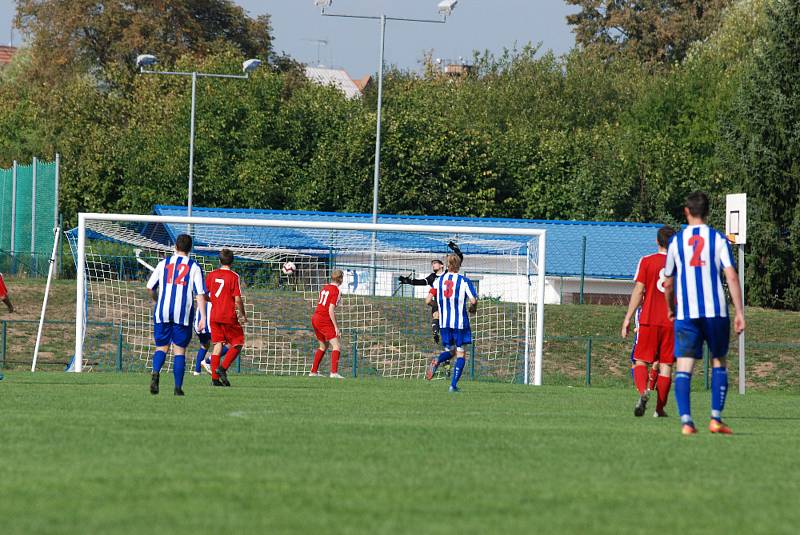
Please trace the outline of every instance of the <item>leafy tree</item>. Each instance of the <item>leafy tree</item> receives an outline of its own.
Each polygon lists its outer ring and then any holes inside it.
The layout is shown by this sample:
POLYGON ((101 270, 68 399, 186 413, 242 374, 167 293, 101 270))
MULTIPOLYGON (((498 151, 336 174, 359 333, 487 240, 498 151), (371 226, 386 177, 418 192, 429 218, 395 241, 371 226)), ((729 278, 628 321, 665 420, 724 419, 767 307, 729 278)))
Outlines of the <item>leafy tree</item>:
POLYGON ((661 63, 674 63, 683 60, 692 43, 705 39, 718 27, 724 10, 734 0, 566 0, 568 4, 579 7, 580 11, 567 17, 568 23, 573 26, 578 44, 599 49, 604 55, 613 56, 628 53, 646 62, 661 63))
POLYGON ((800 271, 797 260, 800 255, 800 63, 797 58, 800 47, 800 4, 790 0, 775 0, 768 4, 766 26, 763 37, 758 44, 753 60, 741 81, 730 112, 725 119, 721 142, 724 161, 748 196, 748 247, 751 252, 747 268, 749 301, 755 305, 800 308, 800 271))
POLYGON ((208 55, 221 41, 234 45, 246 56, 268 58, 272 52, 272 38, 269 16, 263 16, 253 19, 230 0, 177 0, 166 2, 159 0, 137 0, 133 1, 113 0, 19 0, 17 4, 16 24, 28 37, 32 51, 33 61, 40 78, 55 80, 63 78, 67 70, 75 70, 83 72, 104 73, 113 65, 124 66, 132 72, 136 55, 142 53, 155 54, 168 65, 187 53, 200 56, 208 55))

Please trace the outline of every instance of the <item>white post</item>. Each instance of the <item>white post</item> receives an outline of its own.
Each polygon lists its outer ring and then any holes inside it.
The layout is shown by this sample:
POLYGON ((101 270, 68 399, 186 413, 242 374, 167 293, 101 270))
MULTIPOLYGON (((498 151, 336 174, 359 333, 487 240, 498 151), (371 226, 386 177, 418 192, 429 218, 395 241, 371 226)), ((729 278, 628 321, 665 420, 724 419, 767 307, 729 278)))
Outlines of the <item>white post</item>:
POLYGON ((77 263, 77 270, 76 277, 77 281, 76 300, 76 327, 75 342, 74 371, 78 373, 82 372, 83 358, 83 349, 84 329, 85 301, 86 290, 85 285, 86 280, 85 273, 86 266, 85 261, 86 217, 84 213, 79 213, 78 228, 77 263))
POLYGON ((36 200, 37 177, 37 158, 33 156, 32 163, 32 179, 31 202, 31 234, 30 249, 32 261, 32 265, 35 265, 35 248, 36 226, 36 206, 37 198, 36 200))
POLYGON ((50 287, 55 267, 55 263, 60 232, 60 227, 56 226, 54 230, 54 243, 52 253, 50 258, 47 282, 41 311, 40 319, 35 346, 32 361, 31 372, 35 372, 45 317, 50 287))
POLYGON ((193 195, 193 174, 194 152, 195 126, 196 89, 197 73, 193 71, 192 76, 191 116, 190 121, 190 144, 188 188, 187 211, 187 216, 192 217, 193 195))
MULTIPOLYGON (((380 47, 379 58, 378 81, 377 109, 376 132, 375 158, 373 192, 372 223, 374 224, 378 223, 379 193, 381 149, 382 112, 383 80, 385 43, 386 17, 384 13, 380 19, 380 47)), ((372 237, 371 266, 371 294, 376 296, 376 280, 377 276, 376 259, 377 235, 373 232, 372 237)))
POLYGON ((12 258, 12 265, 15 265, 14 258, 15 260, 15 237, 16 215, 16 201, 17 179, 17 171, 18 165, 16 160, 14 159, 12 169, 12 186, 11 209, 11 225, 10 248, 10 254, 12 258))
MULTIPOLYGON (((745 394, 746 386, 745 361, 745 333, 743 332, 739 334, 738 346, 739 368, 739 394, 745 394)), ((745 279, 744 275, 745 271, 744 261, 745 263, 744 248, 744 244, 739 244, 739 262, 738 266, 739 270, 739 277, 742 296, 742 304, 744 307, 745 299, 745 279)))
POLYGON ((54 192, 55 196, 54 211, 54 228, 58 226, 59 220, 59 193, 60 171, 60 154, 56 153, 55 156, 55 167, 54 192))
POLYGON ((542 386, 542 371, 543 349, 544 327, 544 311, 546 272, 546 231, 543 230, 538 238, 539 242, 537 269, 537 283, 536 342, 534 372, 534 386, 542 386))
POLYGON ((531 292, 532 288, 531 281, 531 273, 530 269, 531 259, 530 257, 531 253, 531 242, 528 241, 526 249, 526 277, 527 281, 526 294, 525 324, 524 365, 524 375, 523 384, 530 385, 530 375, 529 371, 530 367, 530 320, 531 292))

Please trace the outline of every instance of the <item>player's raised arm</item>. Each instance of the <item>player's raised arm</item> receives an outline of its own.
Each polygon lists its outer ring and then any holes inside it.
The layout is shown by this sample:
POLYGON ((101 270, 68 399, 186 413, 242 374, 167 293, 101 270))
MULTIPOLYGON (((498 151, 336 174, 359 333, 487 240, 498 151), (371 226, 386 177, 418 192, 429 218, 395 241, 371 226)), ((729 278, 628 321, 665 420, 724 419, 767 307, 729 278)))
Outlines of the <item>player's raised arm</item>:
POLYGON ((163 260, 158 263, 156 268, 152 271, 147 283, 146 287, 151 298, 154 303, 158 303, 158 296, 159 276, 163 271, 165 262, 163 260))

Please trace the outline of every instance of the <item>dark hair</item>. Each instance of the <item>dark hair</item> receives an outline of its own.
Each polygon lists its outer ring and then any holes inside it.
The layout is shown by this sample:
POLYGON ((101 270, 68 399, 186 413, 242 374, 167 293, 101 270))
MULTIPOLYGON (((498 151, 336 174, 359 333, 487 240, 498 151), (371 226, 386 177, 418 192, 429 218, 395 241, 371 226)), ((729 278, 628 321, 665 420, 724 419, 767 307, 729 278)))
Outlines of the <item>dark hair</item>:
POLYGON ((233 264, 234 256, 231 250, 223 247, 219 254, 219 258, 220 264, 225 266, 229 266, 233 264))
POLYGON ((657 237, 657 242, 660 247, 667 247, 671 239, 675 234, 675 230, 671 227, 665 225, 658 230, 657 237))
POLYGON ((181 234, 177 237, 175 247, 177 251, 188 254, 192 251, 193 243, 192 238, 187 234, 181 234))
POLYGON ((706 219, 709 213, 709 200, 706 194, 700 191, 696 191, 687 196, 685 205, 689 212, 694 217, 698 217, 704 220, 706 219))
POLYGON ((439 259, 435 259, 431 261, 431 264, 436 263, 440 264, 440 265, 444 266, 444 263, 439 259))

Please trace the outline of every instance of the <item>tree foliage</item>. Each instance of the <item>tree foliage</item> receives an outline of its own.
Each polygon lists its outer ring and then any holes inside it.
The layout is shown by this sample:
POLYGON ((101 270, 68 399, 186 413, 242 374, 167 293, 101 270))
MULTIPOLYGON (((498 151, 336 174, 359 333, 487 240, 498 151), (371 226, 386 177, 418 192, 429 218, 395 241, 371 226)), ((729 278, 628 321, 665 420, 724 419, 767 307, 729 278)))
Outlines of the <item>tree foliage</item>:
MULTIPOLYGON (((751 218, 747 291, 750 303, 800 308, 800 288, 795 259, 800 253, 800 68, 797 63, 800 25, 797 4, 786 0, 737 0, 721 17, 706 15, 699 35, 677 30, 658 35, 682 35, 679 48, 666 38, 659 46, 600 38, 559 57, 534 46, 474 54, 472 74, 455 79, 430 68, 420 74, 391 69, 385 80, 380 209, 382 213, 634 221, 680 224, 683 198, 694 189, 704 189, 712 198, 712 224, 723 225, 724 194, 744 190, 750 195, 751 218)), ((74 2, 76 16, 102 4, 104 11, 85 18, 91 29, 51 35, 42 10, 56 5, 71 14, 66 2, 20 2, 20 13, 36 13, 26 23, 33 36, 11 65, 0 72, 0 165, 58 152, 62 154, 61 205, 69 225, 79 210, 149 212, 155 204, 185 204, 191 88, 187 78, 134 75, 129 54, 145 50, 162 56, 166 68, 234 73, 247 55, 269 53, 270 40, 267 20, 242 19, 228 1, 210 1, 177 3, 174 13, 156 2, 98 3, 74 2), (157 15, 151 27, 165 29, 172 16, 186 36, 176 41, 145 28, 144 12, 157 15), (53 57, 72 63, 61 72, 42 70, 42 57, 64 44, 53 57), (218 23, 197 23, 198 9, 234 14, 218 23), (89 35, 119 36, 100 58, 89 35)), ((207 206, 369 212, 372 205, 376 94, 373 86, 362 99, 348 100, 337 89, 310 84, 290 58, 269 56, 274 68, 260 70, 247 81, 203 79, 198 82, 194 204, 207 206)), ((686 9, 695 2, 585 2, 584 8, 676 6, 686 9)), ((708 14, 727 2, 702 2, 708 14)), ((656 13, 639 10, 642 22, 656 13)))
POLYGON ((733 0, 567 0, 568 4, 579 7, 580 11, 567 17, 569 24, 573 26, 577 43, 597 49, 609 57, 627 53, 647 62, 667 64, 682 61, 693 43, 703 40, 718 28, 724 10, 733 0))

